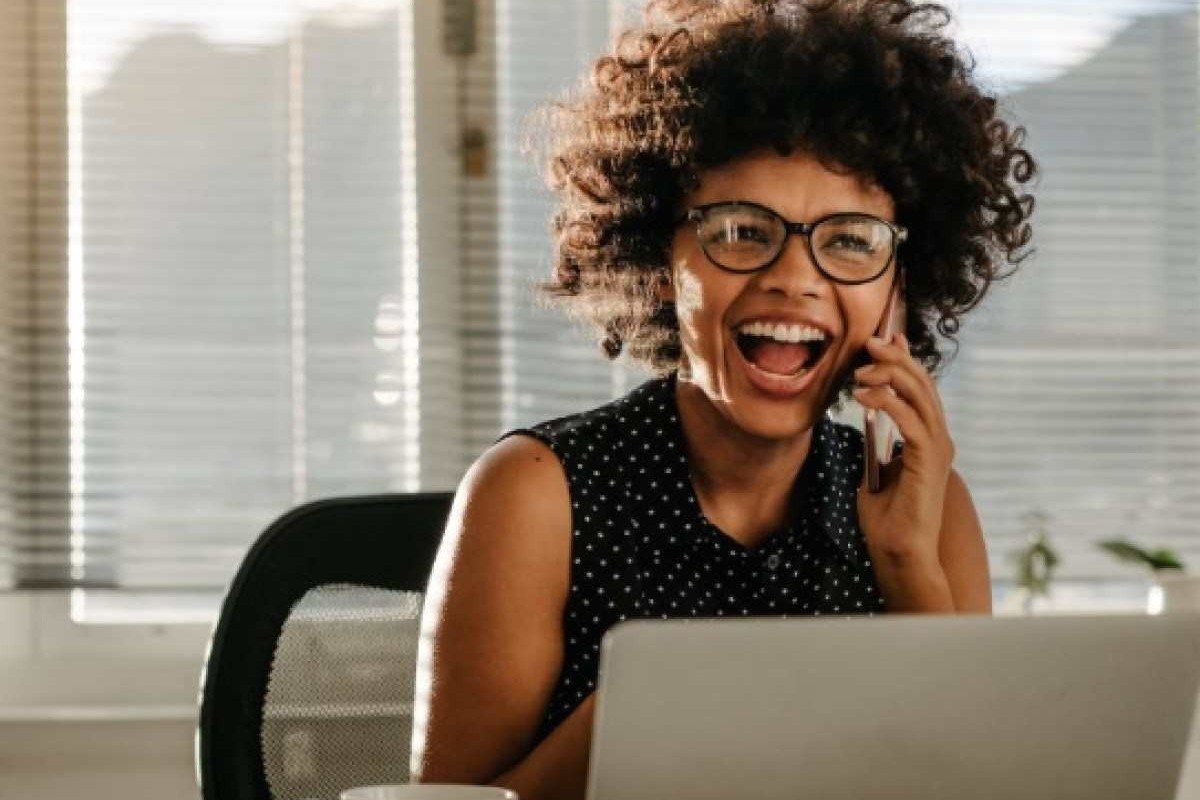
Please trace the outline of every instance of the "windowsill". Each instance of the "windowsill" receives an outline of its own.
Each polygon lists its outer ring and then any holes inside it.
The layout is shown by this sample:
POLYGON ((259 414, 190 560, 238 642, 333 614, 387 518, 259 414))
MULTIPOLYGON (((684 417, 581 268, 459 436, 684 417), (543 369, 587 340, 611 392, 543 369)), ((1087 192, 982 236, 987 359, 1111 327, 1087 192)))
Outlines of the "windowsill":
MULTIPOLYGON (((1150 579, 1092 580, 1065 579, 1052 581, 1049 596, 1034 598, 1030 612, 1034 615, 1090 615, 1113 614, 1147 614, 1148 595, 1151 584, 1150 579)), ((993 582, 993 615, 998 616, 1019 616, 1025 614, 1022 594, 1010 580, 993 582)))
POLYGON ((70 619, 79 625, 196 625, 211 629, 217 620, 224 595, 224 590, 158 591, 97 589, 70 590, 70 619))
POLYGON ((82 723, 95 722, 100 723, 123 722, 197 722, 198 708, 194 705, 109 705, 105 706, 89 705, 0 706, 0 724, 51 723, 82 723))

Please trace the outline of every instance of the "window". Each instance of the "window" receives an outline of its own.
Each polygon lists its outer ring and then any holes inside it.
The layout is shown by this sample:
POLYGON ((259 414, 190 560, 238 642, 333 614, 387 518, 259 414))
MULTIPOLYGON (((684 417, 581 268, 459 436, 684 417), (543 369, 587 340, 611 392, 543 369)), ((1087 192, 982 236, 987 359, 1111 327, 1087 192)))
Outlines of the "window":
MULTIPOLYGON (((68 2, 0 4, 0 199, 4 291, 0 332, 0 585, 199 593, 210 598, 226 583, 248 543, 274 516, 306 499, 337 494, 452 488, 469 462, 505 429, 588 408, 630 389, 646 376, 635 367, 607 364, 588 335, 532 303, 530 286, 547 272, 549 199, 521 147, 522 122, 533 107, 567 88, 639 4, 633 0, 446 0, 246 0, 237 4, 68 2), (453 33, 465 18, 474 38, 453 33)), ((1189 521, 1200 508, 1200 366, 1196 215, 1197 8, 1194 0, 1029 3, 961 0, 959 30, 1043 166, 1035 224, 1036 255, 964 325, 961 351, 942 383, 963 472, 979 505, 998 581, 1012 574, 1007 556, 1025 537, 1024 513, 1045 512, 1068 578, 1113 580, 1134 575, 1094 548, 1098 539, 1125 535, 1200 557, 1189 521)))
MULTIPOLYGON (((545 343, 551 313, 534 307, 527 291, 545 261, 548 204, 544 192, 528 202, 535 172, 520 153, 521 118, 533 104, 562 89, 609 36, 610 10, 595 2, 479 4, 474 41, 453 41, 455 16, 468 9, 463 3, 416 4, 402 0, 258 0, 237 4, 71 2, 23 25, 29 60, 61 58, 58 71, 25 75, 40 97, 65 88, 65 101, 46 112, 64 134, 60 153, 50 123, 39 130, 67 188, 61 211, 34 222, 67 242, 57 272, 32 267, 52 259, 44 251, 24 258, 32 291, 57 303, 34 310, 69 323, 35 331, 36 373, 56 391, 47 406, 62 413, 43 426, 59 464, 49 513, 6 540, 7 583, 87 587, 86 617, 100 618, 99 589, 139 590, 141 599, 186 589, 211 595, 228 581, 248 542, 276 515, 305 499, 340 494, 452 488, 469 462, 505 428, 602 402, 628 385, 624 369, 605 364, 582 331, 545 343), (544 23, 574 32, 557 51, 529 59, 544 23), (545 364, 555 360, 577 363, 566 391, 551 384, 545 364), (444 147, 454 140, 475 142, 472 153, 444 147)), ((182 598, 167 604, 195 608, 182 598)))
POLYGON ((989 541, 995 578, 1013 574, 1006 554, 1023 542, 1028 511, 1047 513, 1049 534, 1063 556, 1059 574, 1065 578, 1094 579, 1140 576, 1095 547, 1098 540, 1120 537, 1176 548, 1193 563, 1200 561, 1200 540, 1191 524, 1199 509, 1200 349, 1195 346, 1200 293, 1197 277, 1197 4, 1190 1, 1009 4, 963 0, 961 30, 1013 116, 1029 128, 1028 143, 1042 169, 1034 221, 1036 255, 963 326, 962 349, 943 386, 959 453, 957 464, 974 493, 989 541))
POLYGON ((403 61, 408 34, 397 3, 360 4, 360 8, 270 1, 236 4, 68 3, 69 191, 69 349, 71 360, 71 579, 87 585, 153 589, 220 587, 251 536, 285 508, 310 497, 364 490, 399 490, 419 483, 417 448, 406 436, 419 409, 412 396, 419 336, 410 288, 417 270, 402 235, 411 222, 412 165, 402 157, 413 132, 404 122, 413 69, 403 61))

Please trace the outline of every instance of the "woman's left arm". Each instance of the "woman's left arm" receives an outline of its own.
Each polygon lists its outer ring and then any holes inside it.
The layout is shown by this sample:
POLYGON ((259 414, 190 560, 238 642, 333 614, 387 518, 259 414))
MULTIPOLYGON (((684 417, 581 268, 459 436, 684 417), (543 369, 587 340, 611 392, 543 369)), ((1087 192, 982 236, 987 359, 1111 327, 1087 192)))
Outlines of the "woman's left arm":
POLYGON ((955 454, 941 400, 932 378, 910 354, 907 340, 901 334, 888 344, 873 338, 867 345, 874 363, 855 372, 860 386, 853 394, 863 406, 887 412, 897 424, 905 443, 903 455, 884 469, 882 492, 872 494, 863 487, 859 490, 858 513, 883 598, 889 611, 915 613, 991 613, 991 591, 986 552, 979 520, 964 482, 951 466, 955 454))
POLYGON ((951 470, 947 484, 936 559, 881 551, 873 552, 873 568, 888 610, 895 613, 961 613, 992 614, 990 577, 987 554, 980 523, 966 485, 956 471, 951 470))
POLYGON ((992 610, 991 583, 987 552, 980 522, 966 484, 956 471, 952 469, 947 484, 942 525, 939 540, 939 560, 946 577, 954 602, 954 610, 959 613, 975 613, 990 614, 992 610))

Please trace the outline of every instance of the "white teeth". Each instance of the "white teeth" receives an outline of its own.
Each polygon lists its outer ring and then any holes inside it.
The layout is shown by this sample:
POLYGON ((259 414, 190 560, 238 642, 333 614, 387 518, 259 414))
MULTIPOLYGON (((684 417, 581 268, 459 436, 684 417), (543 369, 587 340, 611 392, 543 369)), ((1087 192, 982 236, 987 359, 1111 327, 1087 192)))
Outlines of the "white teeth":
POLYGON ((754 321, 738 326, 737 333, 773 338, 778 341, 787 342, 816 341, 824 341, 825 333, 819 329, 813 327, 795 324, 790 325, 781 323, 774 324, 754 321))

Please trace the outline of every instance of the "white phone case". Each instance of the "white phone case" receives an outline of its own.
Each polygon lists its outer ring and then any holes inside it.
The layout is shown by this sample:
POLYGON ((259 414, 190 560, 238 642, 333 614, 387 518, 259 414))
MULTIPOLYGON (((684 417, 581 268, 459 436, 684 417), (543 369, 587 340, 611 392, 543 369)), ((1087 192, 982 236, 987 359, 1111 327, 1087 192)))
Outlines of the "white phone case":
MULTIPOLYGON (((896 443, 900 440, 899 430, 893 420, 883 411, 866 408, 864 424, 865 463, 868 490, 872 492, 881 491, 881 468, 891 462, 896 443)), ((890 343, 894 334, 901 332, 905 324, 905 307, 902 295, 903 291, 902 280, 898 275, 875 335, 890 343)))

